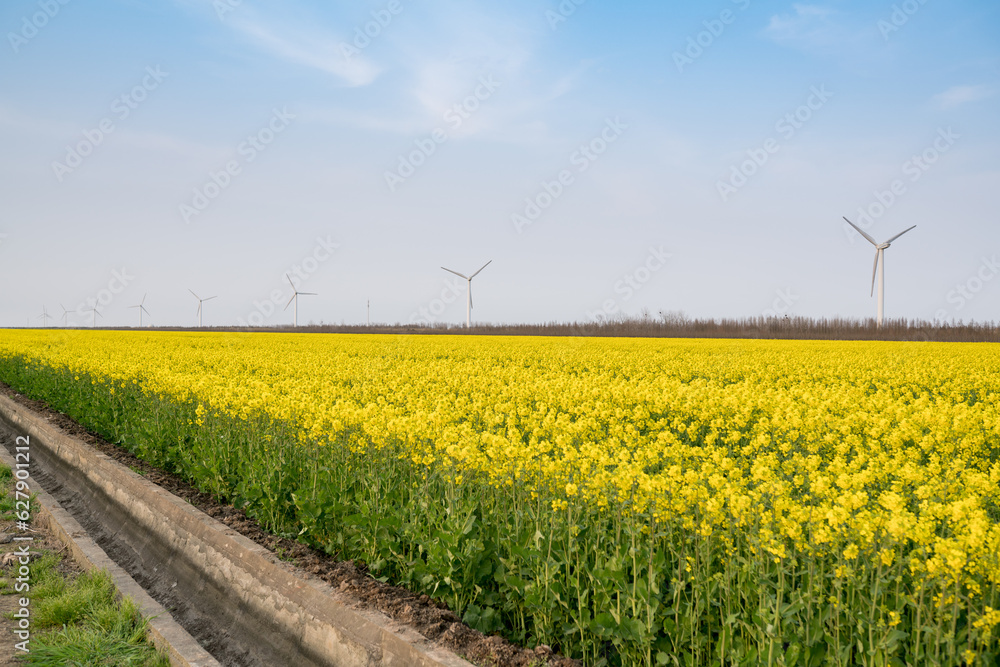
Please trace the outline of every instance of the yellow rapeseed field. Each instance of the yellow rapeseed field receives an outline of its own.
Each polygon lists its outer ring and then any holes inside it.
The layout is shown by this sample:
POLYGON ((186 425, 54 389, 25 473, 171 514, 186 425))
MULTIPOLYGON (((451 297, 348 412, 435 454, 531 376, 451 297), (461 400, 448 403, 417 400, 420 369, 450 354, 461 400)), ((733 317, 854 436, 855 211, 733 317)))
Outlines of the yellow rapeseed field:
MULTIPOLYGON (((755 558, 756 578, 769 581, 772 565, 780 582, 773 619, 762 612, 757 646, 725 634, 725 614, 710 597, 691 602, 720 621, 697 621, 714 634, 699 651, 705 656, 742 654, 772 664, 942 664, 970 663, 998 652, 1000 557, 1000 345, 985 344, 202 333, 7 331, 0 334, 0 359, 107 392, 129 392, 162 403, 194 406, 193 429, 209 418, 247 424, 263 416, 291 427, 299 447, 348 449, 357 456, 389 451, 415 470, 434 471, 448 488, 517 489, 552 516, 568 516, 570 535, 581 534, 573 514, 641 518, 640 537, 696 545, 671 560, 661 585, 644 578, 648 611, 589 612, 587 635, 600 635, 597 622, 628 635, 624 617, 639 618, 646 649, 627 653, 619 637, 580 643, 579 654, 589 661, 674 663, 684 590, 674 590, 685 577, 738 581, 726 559, 755 558), (862 605, 848 595, 872 585, 886 590, 865 598, 865 651, 831 634, 829 618, 815 640, 793 629, 782 634, 774 628, 801 612, 780 608, 794 580, 834 608, 862 605), (700 544, 709 545, 711 556, 695 562, 700 544)), ((639 567, 632 564, 626 577, 635 589, 639 567)), ((525 624, 523 641, 532 642, 531 624, 525 624)))

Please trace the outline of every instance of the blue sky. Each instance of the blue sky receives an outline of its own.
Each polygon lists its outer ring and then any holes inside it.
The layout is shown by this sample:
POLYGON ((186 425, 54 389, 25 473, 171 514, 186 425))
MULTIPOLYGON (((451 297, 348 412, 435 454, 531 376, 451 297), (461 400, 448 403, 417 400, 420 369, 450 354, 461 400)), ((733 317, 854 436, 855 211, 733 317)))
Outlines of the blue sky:
POLYGON ((696 317, 738 317, 765 314, 866 317, 876 312, 869 293, 874 249, 841 221, 846 214, 880 241, 917 224, 886 252, 886 313, 888 317, 1000 320, 1000 232, 996 194, 1000 189, 1000 4, 968 0, 792 3, 746 0, 691 3, 582 1, 481 3, 392 0, 348 3, 250 0, 109 0, 97 6, 77 0, 9 0, 0 7, 0 267, 6 287, 0 300, 0 326, 39 325, 43 307, 61 323, 89 324, 95 304, 105 325, 137 324, 140 299, 156 325, 196 325, 197 300, 187 290, 218 298, 205 304, 205 325, 290 323, 288 272, 301 292, 299 322, 364 322, 369 299, 373 322, 464 321, 464 288, 441 265, 467 274, 493 260, 474 282, 474 320, 496 322, 582 321, 610 315, 679 310, 696 317))

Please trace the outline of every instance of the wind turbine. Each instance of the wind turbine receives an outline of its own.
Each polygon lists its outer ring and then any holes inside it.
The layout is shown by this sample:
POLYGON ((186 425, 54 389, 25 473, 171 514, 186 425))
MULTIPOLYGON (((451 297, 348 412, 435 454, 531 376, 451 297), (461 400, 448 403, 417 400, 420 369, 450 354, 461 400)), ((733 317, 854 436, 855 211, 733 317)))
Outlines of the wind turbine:
POLYGON ((43 304, 43 310, 41 314, 38 319, 41 319, 43 323, 43 328, 47 328, 47 321, 52 318, 47 312, 46 308, 43 304))
POLYGON ((103 318, 96 306, 95 306, 88 311, 85 310, 84 312, 93 312, 93 327, 96 327, 96 320, 99 315, 103 318))
POLYGON ((198 325, 200 329, 202 326, 202 314, 203 310, 202 306, 203 302, 216 298, 218 295, 209 297, 203 299, 189 289, 189 290, 196 299, 198 299, 199 303, 197 311, 199 321, 198 325))
MULTIPOLYGON (((145 292, 142 301, 137 305, 129 306, 130 309, 134 308, 139 309, 139 327, 142 328, 142 315, 144 311, 148 316, 148 310, 144 306, 144 302, 147 295, 145 292)), ((200 303, 199 308, 200 310, 200 303)))
POLYGON ((880 328, 883 324, 884 306, 884 251, 890 247, 891 243, 917 226, 915 225, 892 237, 883 243, 879 243, 873 238, 845 217, 843 218, 876 248, 876 252, 873 269, 872 290, 872 295, 874 295, 876 276, 877 273, 878 277, 878 290, 877 323, 880 328))
POLYGON ((462 278, 467 280, 468 287, 467 306, 467 328, 471 328, 471 309, 473 308, 473 304, 471 286, 472 279, 475 277, 493 261, 491 259, 477 271, 470 276, 466 276, 460 273, 442 266, 441 268, 462 278))
POLYGON ((294 301, 295 305, 293 311, 293 326, 297 328, 297 309, 298 297, 301 295, 318 295, 314 293, 299 292, 286 272, 286 278, 292 287, 293 290, 293 294, 286 306, 284 310, 287 310, 288 306, 294 301))
POLYGON ((60 302, 60 306, 64 312, 62 317, 63 321, 63 325, 64 327, 68 326, 68 316, 69 312, 60 302))

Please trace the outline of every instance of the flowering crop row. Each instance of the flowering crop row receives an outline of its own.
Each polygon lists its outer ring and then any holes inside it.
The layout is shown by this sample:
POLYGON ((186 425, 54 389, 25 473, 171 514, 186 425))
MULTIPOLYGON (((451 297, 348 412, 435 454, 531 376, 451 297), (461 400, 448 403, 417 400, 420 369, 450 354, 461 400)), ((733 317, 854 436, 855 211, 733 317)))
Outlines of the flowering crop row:
POLYGON ((532 644, 547 643, 590 664, 752 664, 849 665, 988 664, 1000 656, 1000 351, 996 345, 761 341, 24 331, 0 335, 0 379, 65 411, 102 434, 241 506, 277 532, 293 534, 336 555, 365 559, 374 575, 442 598, 474 626, 532 644))

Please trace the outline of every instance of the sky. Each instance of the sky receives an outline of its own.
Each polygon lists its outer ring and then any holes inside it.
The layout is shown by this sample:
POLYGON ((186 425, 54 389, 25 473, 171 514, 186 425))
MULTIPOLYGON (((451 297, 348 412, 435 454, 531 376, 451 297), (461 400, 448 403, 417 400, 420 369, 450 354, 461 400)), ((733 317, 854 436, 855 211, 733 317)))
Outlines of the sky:
POLYGON ((992 0, 823 1, 799 3, 735 0, 690 3, 588 0, 318 2, 302 0, 5 0, 0 10, 0 218, 0 326, 112 325, 197 326, 200 296, 205 326, 290 324, 292 283, 299 292, 299 323, 462 323, 466 317, 466 282, 440 267, 468 275, 491 262, 473 281, 474 321, 501 323, 577 321, 682 311, 688 317, 804 316, 868 318, 877 312, 871 289, 875 248, 842 220, 845 215, 880 243, 916 224, 885 252, 886 318, 1000 321, 1000 4, 992 0))

